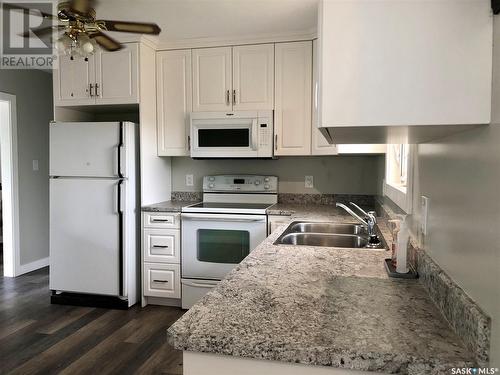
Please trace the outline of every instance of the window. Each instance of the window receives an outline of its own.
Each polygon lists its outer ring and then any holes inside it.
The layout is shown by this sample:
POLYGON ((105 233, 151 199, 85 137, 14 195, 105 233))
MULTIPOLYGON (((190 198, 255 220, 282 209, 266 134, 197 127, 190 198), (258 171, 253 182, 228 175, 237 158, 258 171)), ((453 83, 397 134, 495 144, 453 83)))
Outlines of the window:
POLYGON ((409 214, 412 209, 411 184, 412 170, 412 154, 414 146, 406 144, 391 144, 387 146, 386 161, 386 169, 384 185, 384 195, 390 199, 404 211, 409 214))

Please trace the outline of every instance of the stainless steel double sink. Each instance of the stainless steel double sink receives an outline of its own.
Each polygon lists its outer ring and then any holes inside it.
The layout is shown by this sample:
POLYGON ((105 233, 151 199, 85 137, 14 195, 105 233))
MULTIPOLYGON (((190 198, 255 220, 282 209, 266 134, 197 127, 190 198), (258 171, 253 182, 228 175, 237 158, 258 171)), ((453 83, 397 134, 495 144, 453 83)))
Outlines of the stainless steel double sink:
MULTIPOLYGON (((366 230, 362 225, 346 223, 328 223, 314 222, 296 221, 291 223, 281 235, 274 243, 276 245, 290 245, 313 246, 329 247, 352 248, 360 248, 373 249, 373 247, 368 247, 368 242, 369 238, 366 230)), ((375 248, 381 249, 385 247, 383 242, 375 248)))

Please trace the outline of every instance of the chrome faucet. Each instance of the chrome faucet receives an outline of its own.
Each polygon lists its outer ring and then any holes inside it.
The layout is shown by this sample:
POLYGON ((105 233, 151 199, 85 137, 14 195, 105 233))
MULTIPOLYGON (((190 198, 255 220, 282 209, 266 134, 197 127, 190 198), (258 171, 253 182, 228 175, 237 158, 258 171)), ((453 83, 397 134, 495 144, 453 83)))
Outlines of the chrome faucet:
POLYGON ((361 212, 365 216, 363 218, 357 214, 352 210, 344 204, 340 203, 336 203, 336 206, 343 209, 356 219, 367 229, 369 237, 369 241, 368 246, 371 247, 376 247, 380 245, 380 241, 376 232, 375 226, 377 222, 376 215, 375 211, 370 211, 366 212, 360 207, 356 204, 350 201, 350 205, 351 205, 361 212))

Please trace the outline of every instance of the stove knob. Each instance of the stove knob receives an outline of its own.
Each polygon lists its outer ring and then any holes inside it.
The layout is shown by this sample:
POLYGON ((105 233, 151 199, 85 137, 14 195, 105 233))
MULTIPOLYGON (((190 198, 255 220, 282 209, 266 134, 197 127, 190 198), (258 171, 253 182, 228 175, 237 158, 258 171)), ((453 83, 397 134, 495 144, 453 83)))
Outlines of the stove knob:
POLYGON ((260 180, 256 180, 254 183, 256 184, 254 185, 258 185, 256 186, 260 185, 261 181, 260 183, 260 180))
POLYGON ((269 182, 270 180, 267 176, 265 179, 264 177, 264 182, 269 182))
POLYGON ((215 184, 214 186, 214 183, 210 183, 209 186, 209 188, 214 188, 215 184))
POLYGON ((211 176, 210 178, 209 176, 209 181, 215 181, 215 177, 211 176))
POLYGON ((270 189, 270 187, 267 183, 265 186, 264 184, 264 189, 267 189, 265 190, 270 189))

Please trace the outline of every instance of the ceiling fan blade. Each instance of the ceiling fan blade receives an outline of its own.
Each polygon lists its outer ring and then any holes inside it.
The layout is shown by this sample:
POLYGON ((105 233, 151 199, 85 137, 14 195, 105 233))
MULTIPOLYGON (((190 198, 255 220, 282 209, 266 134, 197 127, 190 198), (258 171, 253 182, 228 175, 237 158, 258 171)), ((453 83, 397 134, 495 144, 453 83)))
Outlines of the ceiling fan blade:
POLYGON ((65 28, 65 26, 63 25, 59 25, 57 26, 53 26, 38 28, 31 29, 22 33, 18 34, 19 35, 25 38, 27 38, 31 37, 31 33, 35 34, 37 37, 41 38, 45 36, 50 35, 55 31, 57 31, 65 28))
POLYGON ((32 14, 40 14, 43 18, 55 20, 58 20, 58 17, 53 15, 49 13, 43 12, 35 8, 24 7, 19 5, 20 4, 3 2, 2 6, 4 10, 14 10, 27 11, 32 14))
POLYGON ((101 32, 97 32, 89 35, 90 37, 96 40, 97 44, 101 45, 100 46, 108 51, 115 51, 119 50, 123 48, 123 45, 119 42, 112 38, 101 32))
POLYGON ((102 26, 103 24, 103 28, 108 31, 124 32, 135 33, 147 34, 158 35, 161 31, 160 27, 154 23, 144 23, 136 22, 118 21, 104 20, 100 20, 95 22, 102 26))

